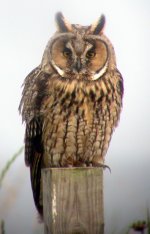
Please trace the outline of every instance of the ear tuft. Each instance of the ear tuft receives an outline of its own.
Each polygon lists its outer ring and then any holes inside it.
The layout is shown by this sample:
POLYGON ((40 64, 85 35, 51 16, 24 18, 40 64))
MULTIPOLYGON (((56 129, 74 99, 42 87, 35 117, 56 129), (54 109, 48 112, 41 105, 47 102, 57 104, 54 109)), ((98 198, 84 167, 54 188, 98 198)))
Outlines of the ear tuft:
POLYGON ((61 12, 57 12, 55 17, 58 28, 60 32, 70 32, 72 29, 72 25, 66 20, 61 12))
POLYGON ((102 15, 101 16, 96 22, 92 24, 90 30, 92 34, 97 35, 102 33, 105 25, 105 17, 106 16, 102 15))

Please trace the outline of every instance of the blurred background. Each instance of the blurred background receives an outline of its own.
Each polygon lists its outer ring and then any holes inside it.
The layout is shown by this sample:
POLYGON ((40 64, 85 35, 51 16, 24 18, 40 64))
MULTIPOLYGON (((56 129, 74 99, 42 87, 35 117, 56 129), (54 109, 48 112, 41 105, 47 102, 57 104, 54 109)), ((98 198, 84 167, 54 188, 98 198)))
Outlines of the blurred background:
MULTIPOLYGON (((103 13, 105 14, 107 22, 106 21, 105 33, 113 43, 116 53, 118 67, 123 76, 125 89, 123 109, 119 125, 114 134, 106 158, 106 164, 110 166, 112 171, 111 175, 107 169, 104 174, 105 214, 105 229, 106 234, 121 234, 133 222, 138 219, 146 219, 146 209, 150 206, 150 95, 150 25, 150 0, 128 0, 124 1, 120 0, 88 0, 44 0, 28 0, 24 1, 16 0, 2 0, 0 10, 0 87, 0 171, 11 157, 23 144, 25 127, 22 122, 18 112, 18 107, 21 96, 21 86, 26 75, 41 62, 42 55, 45 47, 50 37, 55 31, 55 27, 54 16, 57 11, 62 11, 65 16, 70 22, 86 25, 90 24, 98 18, 103 13)), ((6 234, 38 234, 43 233, 43 226, 37 222, 37 213, 35 209, 32 197, 29 174, 29 168, 25 167, 23 152, 12 165, 0 188, 0 220, 5 219, 6 230, 6 234)))

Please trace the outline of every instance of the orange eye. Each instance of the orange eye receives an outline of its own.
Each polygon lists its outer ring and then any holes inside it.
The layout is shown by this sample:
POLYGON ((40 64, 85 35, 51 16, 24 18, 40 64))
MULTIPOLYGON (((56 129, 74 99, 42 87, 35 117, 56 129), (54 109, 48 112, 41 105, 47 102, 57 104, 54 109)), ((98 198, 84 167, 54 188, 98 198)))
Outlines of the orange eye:
POLYGON ((63 53, 64 57, 68 58, 69 57, 72 55, 72 51, 68 48, 64 48, 63 53))
POLYGON ((90 59, 95 57, 96 53, 95 54, 95 50, 91 49, 93 50, 89 50, 86 55, 86 57, 90 59))

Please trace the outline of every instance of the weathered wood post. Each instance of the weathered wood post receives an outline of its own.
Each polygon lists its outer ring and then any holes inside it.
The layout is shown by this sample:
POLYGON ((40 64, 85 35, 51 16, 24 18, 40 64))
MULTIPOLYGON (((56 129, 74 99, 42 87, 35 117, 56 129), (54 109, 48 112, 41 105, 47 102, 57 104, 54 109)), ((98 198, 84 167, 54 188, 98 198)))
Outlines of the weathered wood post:
POLYGON ((49 168, 42 170, 43 194, 44 218, 44 233, 47 234, 104 234, 104 223, 103 200, 103 168, 49 168))

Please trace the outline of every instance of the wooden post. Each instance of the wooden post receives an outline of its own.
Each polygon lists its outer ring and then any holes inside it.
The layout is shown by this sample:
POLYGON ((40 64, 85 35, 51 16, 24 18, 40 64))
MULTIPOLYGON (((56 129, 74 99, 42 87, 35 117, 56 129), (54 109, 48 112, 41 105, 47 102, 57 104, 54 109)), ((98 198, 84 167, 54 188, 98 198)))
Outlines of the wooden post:
POLYGON ((50 168, 42 170, 43 195, 44 217, 44 225, 45 234, 104 234, 104 223, 103 200, 103 168, 86 168, 50 168))

